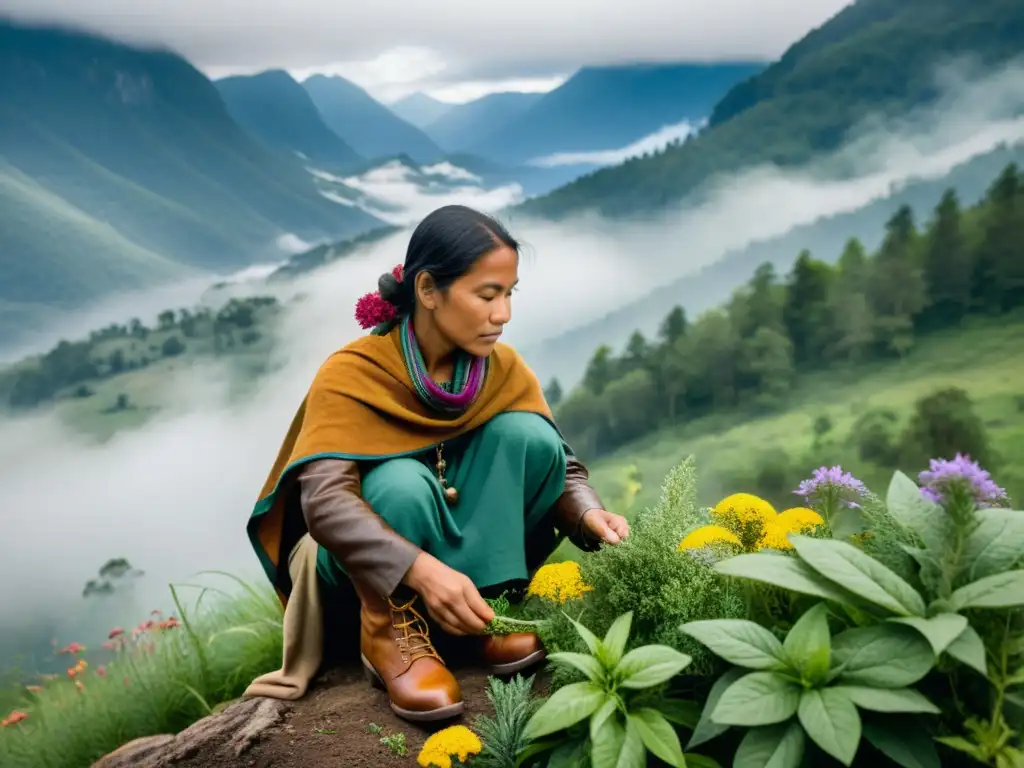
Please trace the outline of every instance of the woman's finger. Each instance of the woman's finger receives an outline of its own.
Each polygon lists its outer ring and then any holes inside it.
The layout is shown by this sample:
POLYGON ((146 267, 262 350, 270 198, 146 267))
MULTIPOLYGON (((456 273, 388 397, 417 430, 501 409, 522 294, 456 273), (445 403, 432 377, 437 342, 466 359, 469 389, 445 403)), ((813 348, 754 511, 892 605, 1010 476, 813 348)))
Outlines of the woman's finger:
POLYGON ((466 634, 458 626, 458 622, 450 612, 444 609, 430 610, 430 615, 443 631, 452 635, 460 636, 466 634))
POLYGON ((485 628, 486 622, 473 611, 468 602, 464 601, 452 607, 453 619, 462 630, 464 634, 478 634, 485 628))
POLYGON ((470 584, 466 589, 466 600, 469 607, 478 618, 483 621, 485 626, 495 617, 495 613, 493 609, 483 598, 474 585, 470 584))

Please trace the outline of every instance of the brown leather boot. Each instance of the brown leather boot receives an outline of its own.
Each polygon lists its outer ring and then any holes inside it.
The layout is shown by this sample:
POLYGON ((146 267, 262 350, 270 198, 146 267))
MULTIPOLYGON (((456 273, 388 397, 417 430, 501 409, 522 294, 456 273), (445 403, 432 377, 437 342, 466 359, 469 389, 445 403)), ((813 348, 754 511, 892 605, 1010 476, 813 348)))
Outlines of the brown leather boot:
POLYGON ((531 633, 514 633, 507 635, 486 635, 482 637, 482 654, 484 663, 493 675, 511 675, 541 662, 547 655, 538 636, 531 633))
POLYGON ((361 602, 361 660, 371 683, 387 691, 393 712, 406 720, 420 722, 444 720, 463 713, 464 704, 458 683, 433 647, 426 622, 413 606, 417 597, 400 604, 383 599, 364 587, 356 586, 361 602))

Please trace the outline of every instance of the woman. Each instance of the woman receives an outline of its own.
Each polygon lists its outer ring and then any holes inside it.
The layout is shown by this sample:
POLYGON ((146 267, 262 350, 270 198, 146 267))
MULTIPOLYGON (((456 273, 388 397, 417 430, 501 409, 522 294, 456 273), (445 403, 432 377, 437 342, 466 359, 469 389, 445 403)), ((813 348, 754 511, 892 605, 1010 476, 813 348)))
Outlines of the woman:
POLYGON ((378 323, 371 334, 347 345, 324 362, 297 414, 250 519, 249 538, 285 606, 283 668, 253 682, 246 694, 294 699, 303 695, 323 658, 324 607, 336 604, 343 589, 353 587, 360 603, 362 664, 371 680, 387 690, 394 712, 409 720, 426 721, 450 718, 464 709, 459 686, 435 648, 418 604, 447 634, 472 637, 485 664, 497 675, 524 669, 545 657, 537 637, 529 633, 499 637, 481 634, 494 614, 479 590, 524 582, 566 535, 581 549, 616 543, 629 534, 626 519, 606 511, 587 481, 587 471, 563 443, 535 375, 513 349, 497 341, 511 317, 511 295, 518 281, 519 245, 499 223, 469 208, 449 205, 430 214, 413 233, 403 267, 381 277, 378 292, 361 299, 357 313, 365 327, 378 323))

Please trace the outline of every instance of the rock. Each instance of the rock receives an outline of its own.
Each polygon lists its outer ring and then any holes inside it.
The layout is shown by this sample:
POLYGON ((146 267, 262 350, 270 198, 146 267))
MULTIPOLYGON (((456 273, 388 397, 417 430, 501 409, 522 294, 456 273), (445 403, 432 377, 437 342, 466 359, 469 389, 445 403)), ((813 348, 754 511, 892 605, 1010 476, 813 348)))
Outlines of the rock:
POLYGON ((174 741, 174 735, 165 734, 138 738, 125 744, 92 764, 91 768, 124 768, 138 764, 174 741))
POLYGON ((290 706, 287 702, 264 698, 238 700, 220 712, 205 717, 175 736, 165 735, 144 737, 128 743, 97 761, 91 768, 166 768, 200 753, 211 756, 218 753, 225 757, 237 758, 252 746, 264 733, 278 724, 290 706))

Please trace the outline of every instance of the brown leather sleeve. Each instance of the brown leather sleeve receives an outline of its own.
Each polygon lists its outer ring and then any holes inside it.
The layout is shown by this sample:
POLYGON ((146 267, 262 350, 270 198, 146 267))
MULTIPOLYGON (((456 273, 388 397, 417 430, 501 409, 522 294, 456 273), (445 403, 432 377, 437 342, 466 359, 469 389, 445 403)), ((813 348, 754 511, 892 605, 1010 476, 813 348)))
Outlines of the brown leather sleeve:
POLYGON ((350 577, 363 582, 384 598, 394 593, 421 550, 396 532, 369 505, 361 496, 361 475, 357 462, 338 459, 323 459, 309 462, 299 473, 301 504, 307 528, 312 538, 331 553, 350 577))
POLYGON ((552 510, 555 525, 561 533, 569 537, 573 544, 586 551, 594 551, 599 547, 600 541, 592 537, 582 529, 580 524, 585 513, 591 509, 603 509, 603 503, 594 489, 590 486, 588 469, 574 456, 569 454, 567 458, 565 489, 552 510))

